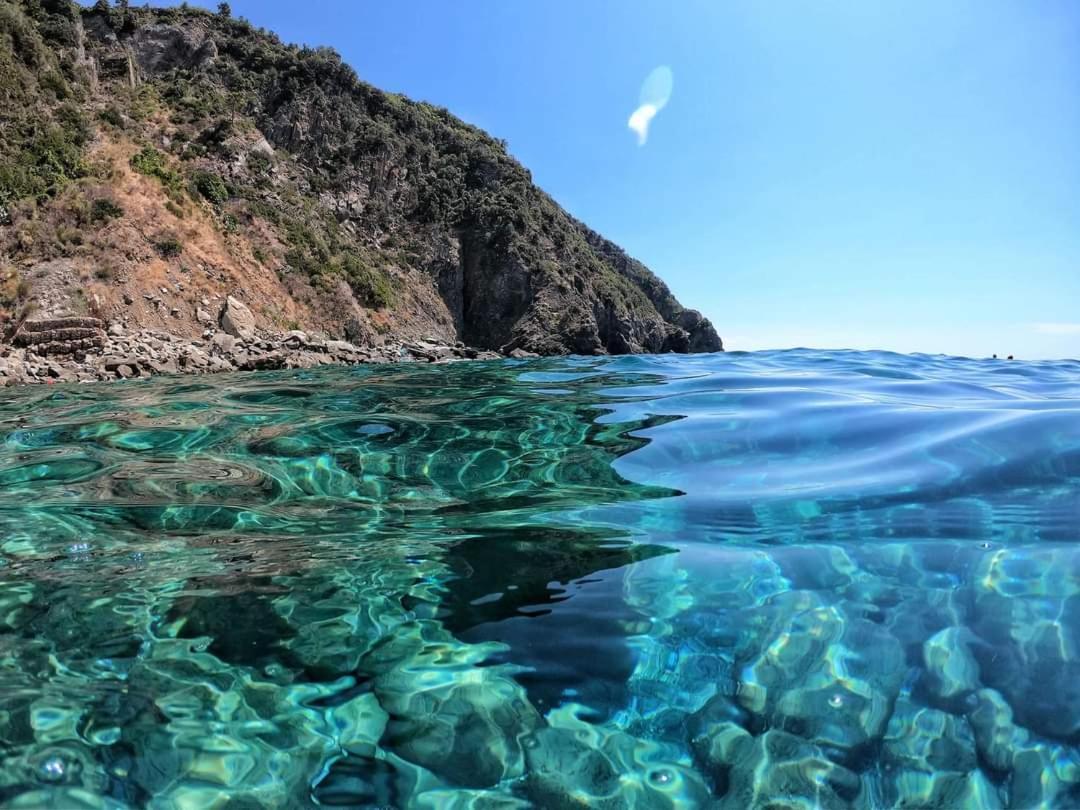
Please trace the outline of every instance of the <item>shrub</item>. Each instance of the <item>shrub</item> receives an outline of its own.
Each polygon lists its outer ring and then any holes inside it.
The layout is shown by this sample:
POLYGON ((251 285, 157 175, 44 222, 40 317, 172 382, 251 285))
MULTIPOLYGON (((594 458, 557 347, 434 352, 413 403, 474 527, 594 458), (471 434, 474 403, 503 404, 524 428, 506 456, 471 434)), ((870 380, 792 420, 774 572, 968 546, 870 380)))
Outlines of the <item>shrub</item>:
POLYGON ((26 145, 20 153, 11 158, 0 161, 0 204, 11 202, 27 197, 41 198, 55 195, 67 182, 82 176, 85 172, 80 145, 72 133, 57 125, 49 125, 26 145))
POLYGON ((159 236, 155 243, 155 248, 163 258, 171 258, 180 255, 182 251, 182 245, 177 236, 171 233, 167 233, 159 236))
POLYGON ((168 165, 165 155, 151 146, 146 146, 131 158, 130 165, 138 173, 158 179, 165 187, 173 191, 178 191, 182 186, 182 181, 180 175, 168 165))
POLYGON ((9 268, 0 272, 0 307, 11 309, 28 296, 31 288, 29 281, 21 277, 17 270, 9 268))
POLYGON ((228 199, 229 193, 227 186, 220 176, 212 172, 200 170, 193 175, 193 184, 197 192, 203 197, 212 203, 219 204, 228 199))
POLYGON ((67 99, 70 94, 70 89, 67 82, 61 74, 55 71, 48 71, 43 74, 39 80, 40 84, 44 89, 51 90, 59 100, 67 99))
POLYGON ((123 116, 119 109, 113 105, 103 110, 99 115, 100 119, 106 123, 119 129, 123 129, 125 125, 123 116))
POLYGON ((254 150, 248 153, 246 165, 249 171, 256 175, 267 175, 273 164, 271 157, 262 151, 254 150))
POLYGON ((385 272, 365 265, 354 255, 348 253, 340 262, 340 269, 360 303, 372 308, 387 308, 393 304, 395 297, 392 281, 385 272))
POLYGON ((90 221, 94 223, 105 223, 112 219, 121 217, 124 213, 122 207, 112 200, 108 198, 99 198, 92 201, 90 212, 90 221))

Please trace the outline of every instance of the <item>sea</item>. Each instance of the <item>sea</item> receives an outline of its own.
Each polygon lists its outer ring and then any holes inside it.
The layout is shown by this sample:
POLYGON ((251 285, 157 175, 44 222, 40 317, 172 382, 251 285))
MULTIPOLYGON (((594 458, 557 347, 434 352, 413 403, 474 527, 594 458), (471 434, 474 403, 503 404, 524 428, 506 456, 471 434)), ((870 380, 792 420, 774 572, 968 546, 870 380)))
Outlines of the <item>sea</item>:
POLYGON ((1080 364, 803 349, 769 352, 384 365, 0 389, 0 808, 255 810, 259 808, 1001 808, 1080 807, 1080 364))

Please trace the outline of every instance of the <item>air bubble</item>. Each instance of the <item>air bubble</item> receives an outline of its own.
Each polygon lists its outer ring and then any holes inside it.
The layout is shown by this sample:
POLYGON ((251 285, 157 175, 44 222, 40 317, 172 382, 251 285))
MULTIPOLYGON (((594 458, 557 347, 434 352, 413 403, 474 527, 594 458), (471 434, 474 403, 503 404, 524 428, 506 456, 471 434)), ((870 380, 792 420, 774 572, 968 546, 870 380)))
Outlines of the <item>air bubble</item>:
POLYGON ((828 701, 829 705, 833 708, 838 708, 842 707, 844 701, 842 696, 838 694, 834 694, 834 695, 830 697, 828 701))
POLYGON ((63 758, 59 756, 50 756, 41 762, 38 767, 38 775, 44 781, 52 783, 59 783, 64 781, 67 775, 67 764, 63 758))

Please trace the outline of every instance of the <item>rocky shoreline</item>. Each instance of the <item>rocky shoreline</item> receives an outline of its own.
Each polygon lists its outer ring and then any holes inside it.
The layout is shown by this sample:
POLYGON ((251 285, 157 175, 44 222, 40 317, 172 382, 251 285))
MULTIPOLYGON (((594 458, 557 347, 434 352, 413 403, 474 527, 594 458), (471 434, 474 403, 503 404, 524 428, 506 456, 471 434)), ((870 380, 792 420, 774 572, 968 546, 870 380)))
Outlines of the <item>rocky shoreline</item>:
POLYGON ((396 342, 377 346, 361 346, 342 340, 326 339, 297 329, 274 335, 257 329, 245 317, 246 309, 231 298, 219 317, 220 328, 208 327, 196 340, 157 329, 129 330, 119 323, 108 325, 98 318, 71 316, 26 321, 18 326, 9 342, 0 347, 0 385, 75 383, 141 378, 165 374, 202 374, 222 372, 311 368, 324 365, 350 365, 374 363, 419 362, 441 363, 464 360, 536 356, 516 349, 509 355, 468 347, 461 343, 450 345, 433 341, 396 342))

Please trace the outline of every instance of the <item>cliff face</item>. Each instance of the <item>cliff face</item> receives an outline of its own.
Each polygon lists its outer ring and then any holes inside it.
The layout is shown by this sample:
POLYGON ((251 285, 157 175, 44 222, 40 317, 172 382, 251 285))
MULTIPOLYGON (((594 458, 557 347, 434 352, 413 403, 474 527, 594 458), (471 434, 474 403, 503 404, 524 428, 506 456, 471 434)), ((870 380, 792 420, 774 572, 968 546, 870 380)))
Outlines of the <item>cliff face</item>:
POLYGON ((265 328, 306 328, 362 342, 424 337, 505 351, 518 348, 546 354, 714 351, 723 349, 715 330, 697 311, 684 309, 649 269, 563 211, 495 139, 438 108, 369 87, 331 50, 296 48, 242 21, 194 9, 81 9, 62 0, 0 0, 0 302, 13 318, 28 307, 92 313, 183 334, 201 330, 200 319, 230 293, 245 300, 265 328))

